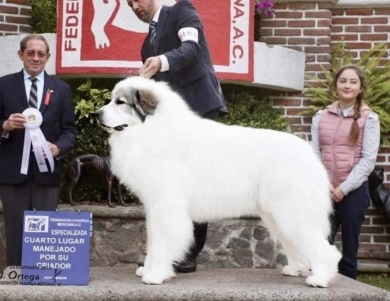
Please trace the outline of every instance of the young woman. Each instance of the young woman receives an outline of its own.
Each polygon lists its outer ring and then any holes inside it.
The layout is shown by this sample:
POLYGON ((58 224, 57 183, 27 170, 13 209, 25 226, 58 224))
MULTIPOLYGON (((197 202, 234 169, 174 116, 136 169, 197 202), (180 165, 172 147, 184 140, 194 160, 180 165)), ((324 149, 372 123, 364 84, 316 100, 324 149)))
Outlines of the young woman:
POLYGON ((334 203, 334 211, 330 218, 332 230, 329 239, 333 245, 338 230, 341 224, 342 232, 343 256, 339 263, 339 273, 356 280, 357 272, 357 258, 360 230, 368 207, 370 203, 367 178, 374 168, 380 142, 380 125, 378 117, 363 101, 366 88, 366 80, 362 71, 354 65, 347 65, 338 70, 334 79, 334 84, 339 98, 326 108, 316 113, 313 118, 311 131, 312 137, 312 147, 322 161, 328 172, 330 183, 330 196, 334 203))

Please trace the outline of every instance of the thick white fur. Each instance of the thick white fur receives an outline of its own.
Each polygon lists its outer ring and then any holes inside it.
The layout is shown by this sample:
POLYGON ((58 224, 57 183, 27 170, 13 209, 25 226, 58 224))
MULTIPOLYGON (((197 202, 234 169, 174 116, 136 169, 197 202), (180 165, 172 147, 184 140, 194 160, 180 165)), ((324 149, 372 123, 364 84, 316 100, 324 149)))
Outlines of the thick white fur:
POLYGON ((130 126, 121 132, 112 131, 109 141, 111 148, 112 168, 115 175, 138 196, 145 206, 147 227, 147 254, 144 266, 136 272, 146 284, 158 284, 175 275, 172 263, 181 261, 193 241, 192 221, 205 222, 248 215, 259 215, 272 235, 280 241, 288 258, 289 265, 283 268, 283 274, 294 276, 307 275, 310 268, 313 274, 306 279, 308 286, 327 287, 332 277, 336 275, 338 262, 341 256, 335 247, 330 245, 326 239, 330 231, 328 215, 331 210, 327 173, 307 142, 291 134, 265 129, 256 129, 225 125, 201 118, 192 112, 178 94, 174 93, 167 84, 139 77, 131 77, 118 83, 113 91, 111 103, 101 109, 101 119, 107 127, 125 123, 130 126), (134 102, 136 90, 145 92, 158 102, 153 115, 148 115, 144 124, 129 106, 116 104, 116 98, 126 99, 130 103, 134 102))

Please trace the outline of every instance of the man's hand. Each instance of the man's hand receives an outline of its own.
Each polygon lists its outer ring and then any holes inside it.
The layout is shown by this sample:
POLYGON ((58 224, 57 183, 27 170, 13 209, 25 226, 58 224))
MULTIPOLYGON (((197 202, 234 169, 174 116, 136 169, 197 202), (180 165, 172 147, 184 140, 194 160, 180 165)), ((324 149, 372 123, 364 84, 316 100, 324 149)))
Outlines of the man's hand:
POLYGON ((159 57, 151 57, 147 59, 146 60, 144 64, 140 69, 139 71, 139 75, 144 77, 146 78, 150 78, 154 76, 161 68, 161 61, 159 57))
POLYGON ((19 113, 14 113, 16 114, 11 114, 7 120, 3 123, 3 129, 6 133, 7 132, 17 129, 22 129, 25 127, 24 124, 26 121, 25 116, 19 113))
POLYGON ((49 148, 51 152, 53 157, 55 157, 59 155, 60 151, 58 147, 54 144, 53 143, 47 142, 49 146, 49 148))
POLYGON ((332 200, 336 203, 341 202, 344 197, 344 194, 339 187, 336 187, 331 195, 332 200))

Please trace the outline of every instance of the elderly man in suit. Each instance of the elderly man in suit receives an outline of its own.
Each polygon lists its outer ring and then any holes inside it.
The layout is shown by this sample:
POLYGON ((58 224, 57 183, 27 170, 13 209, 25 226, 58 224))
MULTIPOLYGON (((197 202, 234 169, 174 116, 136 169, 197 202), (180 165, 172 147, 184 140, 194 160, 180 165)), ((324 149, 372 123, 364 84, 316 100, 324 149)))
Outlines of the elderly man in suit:
POLYGON ((53 76, 49 76, 44 70, 46 63, 50 57, 49 46, 45 38, 40 35, 33 34, 25 36, 21 41, 18 55, 23 63, 23 69, 19 72, 0 77, 0 133, 1 137, 0 146, 0 195, 4 212, 6 236, 6 248, 7 266, 21 266, 23 224, 23 215, 25 210, 55 210, 58 204, 62 158, 74 145, 76 140, 76 130, 72 94, 70 86, 61 80, 53 76), (40 127, 47 144, 46 151, 43 155, 46 161, 38 165, 31 143, 28 145, 24 145, 26 129, 26 117, 22 113, 28 108, 39 110, 42 120, 40 127), (48 158, 53 158, 54 164, 52 171, 48 158), (45 169, 41 166, 46 164, 45 169))
MULTIPOLYGON (((143 67, 139 70, 140 75, 160 81, 165 81, 184 98, 191 108, 201 116, 205 118, 216 120, 219 114, 226 111, 224 100, 220 85, 215 73, 211 59, 210 52, 200 17, 192 3, 186 0, 182 0, 171 6, 163 6, 159 0, 128 0, 128 3, 138 18, 149 25, 149 33, 145 39, 141 52, 143 67)), ((184 262, 176 263, 174 267, 177 272, 192 272, 196 270, 196 258, 204 246, 207 233, 207 224, 200 224, 194 223, 194 234, 195 242, 189 251, 184 262)))

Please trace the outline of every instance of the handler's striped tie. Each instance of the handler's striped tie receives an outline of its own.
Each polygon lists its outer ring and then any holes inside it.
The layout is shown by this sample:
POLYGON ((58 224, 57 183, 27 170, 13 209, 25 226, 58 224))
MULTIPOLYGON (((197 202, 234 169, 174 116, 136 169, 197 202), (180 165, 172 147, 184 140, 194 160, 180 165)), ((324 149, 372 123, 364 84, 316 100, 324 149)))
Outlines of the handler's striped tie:
POLYGON ((30 79, 32 83, 30 91, 29 102, 29 106, 32 108, 38 108, 37 95, 37 82, 36 84, 37 78, 33 77, 28 78, 30 79))
POLYGON ((150 24, 149 30, 150 38, 150 42, 152 46, 154 51, 156 51, 155 47, 155 43, 156 31, 157 22, 153 21, 150 24))

